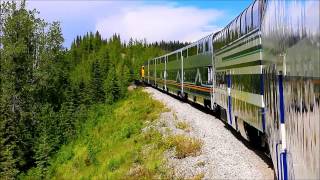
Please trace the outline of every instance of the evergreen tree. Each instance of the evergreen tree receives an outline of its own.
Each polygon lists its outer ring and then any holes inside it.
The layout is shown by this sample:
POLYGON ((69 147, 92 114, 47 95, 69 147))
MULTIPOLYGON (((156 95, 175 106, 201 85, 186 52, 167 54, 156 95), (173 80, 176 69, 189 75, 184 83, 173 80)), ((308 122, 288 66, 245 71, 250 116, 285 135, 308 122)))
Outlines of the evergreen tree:
POLYGON ((130 78, 130 73, 129 69, 125 64, 119 63, 119 64, 116 69, 116 77, 118 77, 118 82, 120 91, 119 96, 120 97, 121 97, 125 96, 129 82, 130 78))
POLYGON ((56 114, 50 106, 49 104, 43 106, 40 113, 39 114, 39 122, 37 126, 37 137, 35 141, 35 148, 34 146, 35 153, 35 157, 36 163, 38 168, 45 170, 48 165, 50 156, 51 156, 55 149, 56 145, 60 143, 59 141, 61 137, 61 135, 57 129, 58 127, 56 114))
POLYGON ((119 99, 121 94, 121 90, 119 84, 118 77, 116 76, 115 67, 112 63, 112 68, 109 69, 108 73, 107 78, 104 82, 104 87, 106 94, 106 98, 105 98, 107 103, 111 104, 115 101, 119 99))
POLYGON ((5 60, 1 61, 1 82, 2 94, 0 102, 2 115, 1 120, 1 141, 2 151, 0 153, 4 160, 1 162, 0 173, 2 175, 6 178, 14 178, 19 169, 26 169, 30 160, 29 157, 32 153, 31 149, 32 143, 32 132, 33 116, 32 105, 34 101, 32 96, 33 78, 34 57, 36 57, 36 50, 37 36, 35 32, 37 20, 34 16, 35 11, 29 11, 25 10, 25 4, 23 1, 18 7, 13 1, 11 4, 5 7, 11 9, 6 15, 7 17, 4 22, 4 24, 1 41, 3 47, 2 56, 5 60), (9 166, 4 166, 4 164, 8 164, 12 164, 9 166))
POLYGON ((91 88, 92 100, 95 102, 104 102, 105 98, 105 95, 103 87, 103 82, 100 70, 100 65, 98 61, 95 61, 92 65, 92 73, 91 88))

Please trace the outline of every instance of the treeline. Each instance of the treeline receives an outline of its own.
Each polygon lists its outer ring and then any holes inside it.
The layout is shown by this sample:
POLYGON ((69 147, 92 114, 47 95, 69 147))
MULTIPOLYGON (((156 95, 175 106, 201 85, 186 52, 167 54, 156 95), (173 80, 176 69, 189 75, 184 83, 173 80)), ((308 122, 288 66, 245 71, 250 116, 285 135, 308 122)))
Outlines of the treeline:
POLYGON ((79 133, 86 118, 88 109, 98 103, 107 103, 111 104, 125 96, 127 92, 127 87, 132 80, 138 78, 140 65, 146 60, 164 53, 160 46, 147 44, 142 41, 133 40, 126 44, 122 43, 119 35, 115 35, 108 39, 102 39, 98 32, 76 37, 69 51, 63 47, 63 38, 59 22, 48 23, 37 17, 37 11, 27 11, 24 0, 18 4, 14 2, 2 2, 0 8, 1 12, 0 41, 0 170, 0 179, 14 179, 31 168, 41 177, 45 174, 51 158, 60 147, 76 138, 79 133))
POLYGON ((181 48, 186 46, 190 44, 191 43, 186 42, 174 41, 165 42, 167 41, 159 41, 161 42, 155 42, 150 44, 151 46, 156 47, 157 47, 164 50, 168 52, 174 51, 181 48))

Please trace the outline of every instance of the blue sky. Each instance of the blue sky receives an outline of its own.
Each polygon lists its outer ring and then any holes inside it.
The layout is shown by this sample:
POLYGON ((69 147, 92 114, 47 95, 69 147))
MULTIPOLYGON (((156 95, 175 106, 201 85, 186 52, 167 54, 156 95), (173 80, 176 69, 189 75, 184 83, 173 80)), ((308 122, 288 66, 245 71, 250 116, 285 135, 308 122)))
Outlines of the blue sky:
POLYGON ((29 9, 35 8, 41 12, 39 16, 50 22, 57 21, 61 22, 66 47, 70 47, 72 40, 78 35, 82 35, 89 31, 95 32, 97 29, 105 39, 116 33, 120 33, 122 39, 127 42, 130 37, 138 39, 146 38, 148 42, 167 40, 194 41, 208 34, 223 28, 234 18, 253 2, 250 0, 203 0, 195 1, 191 0, 181 1, 157 1, 153 0, 149 1, 109 1, 83 1, 68 1, 28 1, 27 5, 29 9))

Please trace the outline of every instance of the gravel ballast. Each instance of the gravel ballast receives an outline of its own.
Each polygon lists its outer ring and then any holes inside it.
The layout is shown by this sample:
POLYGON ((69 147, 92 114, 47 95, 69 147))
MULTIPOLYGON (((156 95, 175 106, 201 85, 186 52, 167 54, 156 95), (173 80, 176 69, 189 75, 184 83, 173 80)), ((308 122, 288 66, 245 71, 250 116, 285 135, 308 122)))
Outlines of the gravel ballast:
POLYGON ((166 105, 171 111, 162 113, 159 123, 160 132, 165 133, 169 132, 173 134, 184 134, 191 137, 197 138, 202 140, 203 144, 200 155, 193 157, 192 156, 180 159, 175 158, 172 152, 168 151, 167 156, 169 166, 174 169, 175 176, 185 178, 191 178, 201 174, 203 175, 203 179, 274 179, 274 171, 267 162, 251 149, 250 149, 230 131, 222 121, 209 114, 203 112, 195 108, 188 103, 184 103, 168 95, 150 87, 146 87, 145 91, 149 93, 155 99, 160 101, 166 105), (183 121, 189 124, 190 128, 186 131, 176 128, 174 123, 178 121, 183 121))

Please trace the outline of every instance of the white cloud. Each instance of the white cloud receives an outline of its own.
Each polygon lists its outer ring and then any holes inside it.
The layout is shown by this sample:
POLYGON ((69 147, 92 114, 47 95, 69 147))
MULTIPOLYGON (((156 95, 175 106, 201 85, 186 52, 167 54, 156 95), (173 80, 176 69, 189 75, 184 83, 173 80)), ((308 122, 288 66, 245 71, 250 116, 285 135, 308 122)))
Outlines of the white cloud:
POLYGON ((212 24, 223 15, 223 11, 212 9, 202 9, 191 7, 176 6, 173 4, 168 3, 163 5, 159 4, 155 5, 133 4, 123 7, 117 11, 98 20, 96 24, 96 29, 105 37, 109 37, 115 33, 119 33, 123 39, 127 41, 131 37, 139 39, 146 38, 148 42, 164 40, 194 41, 220 29, 222 29, 212 24))
POLYGON ((40 16, 50 22, 56 20, 61 21, 64 36, 66 41, 65 45, 68 47, 76 35, 82 35, 89 31, 99 30, 104 38, 108 38, 115 33, 119 33, 124 41, 128 41, 130 37, 138 39, 146 38, 148 42, 167 40, 194 41, 220 29, 222 29, 214 24, 218 24, 218 18, 222 18, 224 14, 223 10, 211 9, 202 9, 190 6, 183 6, 183 3, 174 3, 166 1, 163 2, 157 1, 146 2, 140 1, 62 1, 28 1, 27 6, 31 9, 35 8, 40 11, 40 16))

